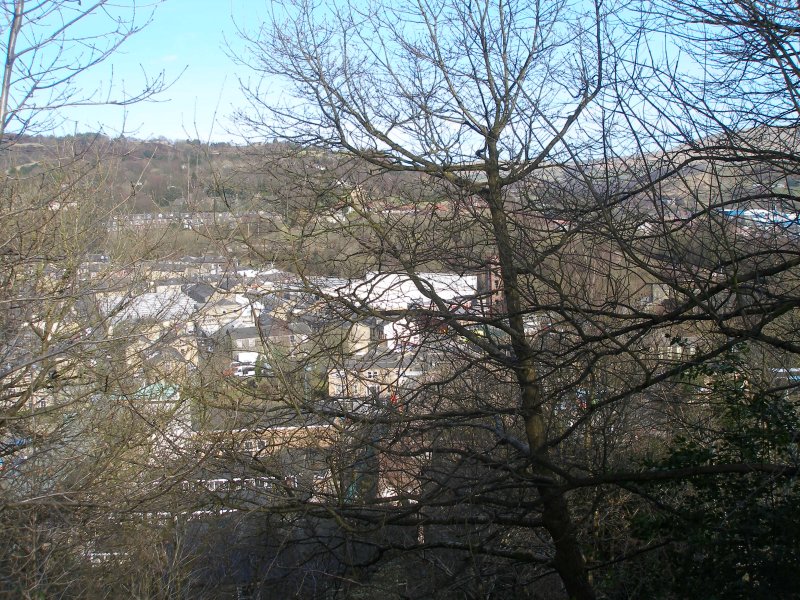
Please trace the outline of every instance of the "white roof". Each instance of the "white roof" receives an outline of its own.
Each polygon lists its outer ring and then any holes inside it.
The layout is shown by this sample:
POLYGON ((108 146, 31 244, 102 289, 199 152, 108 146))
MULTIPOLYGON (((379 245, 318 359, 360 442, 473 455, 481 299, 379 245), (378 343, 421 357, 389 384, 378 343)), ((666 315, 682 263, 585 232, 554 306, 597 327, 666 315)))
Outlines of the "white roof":
POLYGON ((458 297, 477 295, 477 275, 460 275, 449 273, 416 273, 416 283, 408 274, 398 273, 383 273, 371 272, 362 280, 351 283, 350 291, 357 299, 378 309, 403 309, 417 303, 428 303, 431 294, 445 301, 458 297), (431 293, 426 294, 423 290, 431 293))
POLYGON ((179 291, 165 291, 161 292, 150 292, 131 297, 122 294, 102 299, 100 309, 103 313, 112 317, 115 322, 130 320, 152 319, 162 321, 171 321, 184 320, 196 312, 194 301, 186 295, 179 291))

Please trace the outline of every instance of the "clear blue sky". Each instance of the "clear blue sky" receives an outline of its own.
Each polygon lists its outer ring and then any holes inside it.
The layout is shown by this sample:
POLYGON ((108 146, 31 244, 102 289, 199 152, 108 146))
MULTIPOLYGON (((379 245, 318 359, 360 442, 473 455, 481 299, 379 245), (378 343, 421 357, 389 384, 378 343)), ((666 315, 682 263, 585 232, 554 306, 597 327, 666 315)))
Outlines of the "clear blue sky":
POLYGON ((112 135, 123 131, 132 137, 147 138, 162 136, 172 139, 196 138, 214 141, 237 140, 230 118, 234 110, 243 106, 244 100, 239 90, 238 75, 248 76, 246 70, 236 66, 226 52, 226 42, 241 46, 236 34, 236 23, 251 29, 257 26, 270 5, 262 0, 167 0, 157 7, 151 23, 142 31, 129 39, 111 59, 97 67, 80 82, 85 87, 107 84, 113 67, 115 85, 119 86, 123 81, 127 90, 136 89, 144 84, 143 72, 154 75, 164 70, 167 79, 179 78, 167 91, 159 96, 160 101, 125 107, 98 107, 64 110, 62 116, 66 119, 59 133, 95 131, 102 129, 112 135))

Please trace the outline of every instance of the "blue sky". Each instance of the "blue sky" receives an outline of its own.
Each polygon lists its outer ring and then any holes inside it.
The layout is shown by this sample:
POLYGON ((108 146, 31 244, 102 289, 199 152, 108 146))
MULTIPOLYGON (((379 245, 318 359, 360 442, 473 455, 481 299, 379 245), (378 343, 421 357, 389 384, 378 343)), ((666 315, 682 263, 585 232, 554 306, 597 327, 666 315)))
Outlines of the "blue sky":
MULTIPOLYGON (((61 116, 65 119, 60 128, 62 133, 82 132, 103 130, 111 136, 123 132, 130 136, 146 139, 161 136, 171 139, 199 138, 203 141, 236 141, 235 127, 230 120, 233 112, 245 104, 239 89, 238 75, 247 76, 247 72, 232 61, 226 51, 226 43, 240 46, 236 33, 236 23, 251 28, 257 26, 263 13, 270 8, 262 0, 168 0, 158 6, 149 25, 127 41, 112 58, 85 75, 80 84, 85 89, 107 86, 113 68, 115 85, 119 87, 123 81, 126 90, 139 89, 145 82, 143 72, 152 76, 163 71, 167 79, 178 79, 169 89, 158 97, 159 102, 149 102, 127 107, 96 107, 64 110, 61 116)), ((139 1, 137 7, 147 4, 139 1)))

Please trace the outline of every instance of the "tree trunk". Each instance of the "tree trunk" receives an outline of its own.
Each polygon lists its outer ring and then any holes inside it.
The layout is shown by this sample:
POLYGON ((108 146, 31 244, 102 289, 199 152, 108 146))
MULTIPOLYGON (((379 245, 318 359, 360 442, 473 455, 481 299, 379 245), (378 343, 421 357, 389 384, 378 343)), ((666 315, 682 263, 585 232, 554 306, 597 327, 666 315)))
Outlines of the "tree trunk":
MULTIPOLYGON (((515 372, 521 392, 521 413, 524 417, 533 473, 543 481, 550 480, 553 475, 544 465, 548 464, 541 392, 536 380, 536 372, 530 346, 525 336, 519 277, 516 267, 503 199, 497 148, 493 136, 489 136, 487 146, 487 187, 483 195, 490 209, 497 249, 512 345, 516 359, 515 372)), ((555 553, 553 564, 572 600, 590 600, 596 597, 589 581, 584 558, 579 545, 565 495, 553 484, 538 483, 537 488, 542 501, 542 520, 554 543, 555 553)))

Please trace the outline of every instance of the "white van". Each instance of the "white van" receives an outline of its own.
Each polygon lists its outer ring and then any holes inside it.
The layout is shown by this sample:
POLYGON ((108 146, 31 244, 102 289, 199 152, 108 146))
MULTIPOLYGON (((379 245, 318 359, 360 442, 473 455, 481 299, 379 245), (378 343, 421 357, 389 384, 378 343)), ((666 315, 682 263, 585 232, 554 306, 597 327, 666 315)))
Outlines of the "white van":
POLYGON ((244 365, 239 365, 234 368, 233 375, 240 377, 250 377, 255 376, 255 365, 243 364, 244 365))

